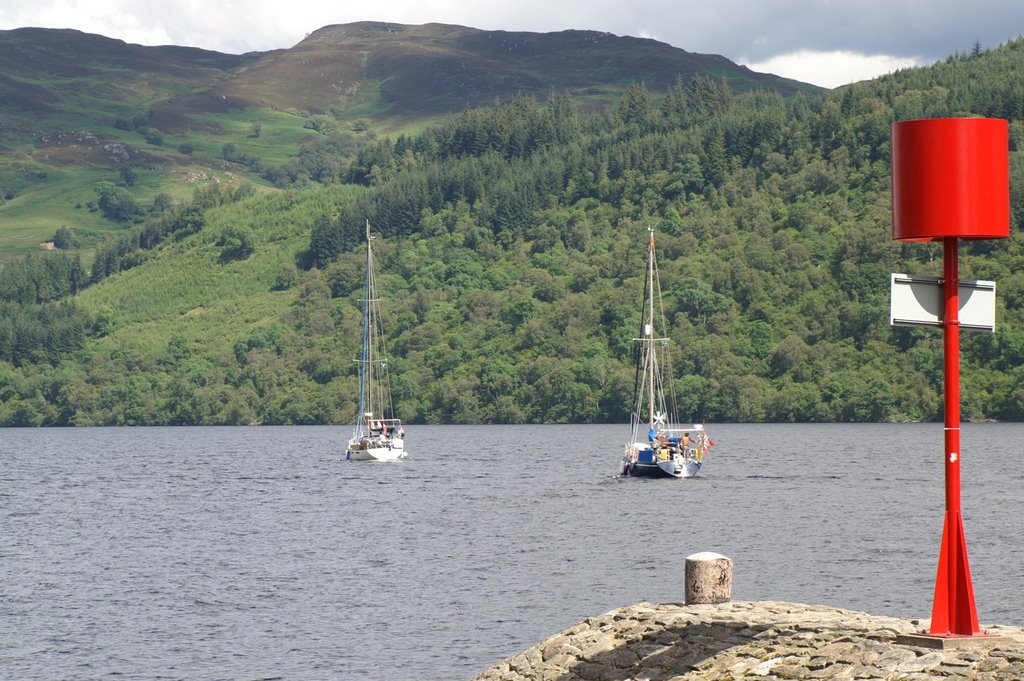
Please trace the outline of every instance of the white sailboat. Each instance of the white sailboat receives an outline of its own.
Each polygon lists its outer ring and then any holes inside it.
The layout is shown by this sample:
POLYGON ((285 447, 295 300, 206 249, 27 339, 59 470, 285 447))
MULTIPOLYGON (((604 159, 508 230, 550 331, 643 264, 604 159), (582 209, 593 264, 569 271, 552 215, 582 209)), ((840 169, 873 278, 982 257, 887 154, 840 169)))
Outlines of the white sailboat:
MULTIPOLYGON (((630 440, 626 444, 621 466, 621 474, 625 476, 672 477, 678 478, 693 477, 700 471, 707 449, 713 445, 702 424, 683 425, 678 423, 672 389, 665 382, 665 374, 671 375, 660 363, 658 347, 667 347, 668 339, 656 337, 655 328, 655 305, 661 306, 660 284, 657 275, 653 228, 649 228, 646 284, 643 305, 643 327, 641 337, 633 340, 640 343, 631 420, 630 440)), ((663 311, 659 317, 662 329, 666 328, 663 311)), ((667 352, 664 356, 667 366, 667 352)))
POLYGON ((396 417, 391 397, 387 358, 383 340, 383 331, 373 267, 372 237, 368 221, 366 227, 367 242, 362 334, 362 346, 360 364, 359 410, 353 434, 347 444, 346 459, 357 460, 393 461, 407 458, 404 440, 404 430, 400 420, 396 417))

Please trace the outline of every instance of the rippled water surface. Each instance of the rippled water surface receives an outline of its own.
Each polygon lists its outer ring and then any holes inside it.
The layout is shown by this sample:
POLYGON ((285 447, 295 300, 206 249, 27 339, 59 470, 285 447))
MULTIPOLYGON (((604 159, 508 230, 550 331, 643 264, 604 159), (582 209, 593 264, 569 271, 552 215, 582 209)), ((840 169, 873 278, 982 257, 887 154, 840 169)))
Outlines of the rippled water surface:
MULTIPOLYGON (((340 454, 348 429, 326 427, 0 430, 0 677, 15 679, 423 679, 465 679, 585 617, 639 601, 681 601, 685 556, 702 550, 719 551, 735 560, 734 598, 823 603, 901 617, 929 617, 944 507, 941 424, 909 425, 722 425, 709 428, 717 444, 700 478, 681 480, 619 479, 615 474, 627 426, 436 426, 408 428, 409 459, 398 463, 346 462, 340 454)), ((963 433, 963 508, 980 622, 1024 625, 1024 463, 1021 459, 1024 424, 970 424, 963 433)))

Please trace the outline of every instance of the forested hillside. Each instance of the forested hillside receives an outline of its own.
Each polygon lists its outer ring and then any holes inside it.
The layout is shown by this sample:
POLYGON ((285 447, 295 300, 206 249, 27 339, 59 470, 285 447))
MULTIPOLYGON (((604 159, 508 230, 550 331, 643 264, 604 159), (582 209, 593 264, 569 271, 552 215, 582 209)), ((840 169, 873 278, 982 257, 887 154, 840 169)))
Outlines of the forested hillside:
POLYGON ((10 262, 0 274, 0 423, 7 425, 345 423, 354 418, 364 221, 378 233, 378 287, 385 300, 399 410, 408 421, 436 423, 600 422, 627 420, 633 377, 631 340, 638 333, 646 228, 655 224, 676 386, 686 417, 711 421, 881 421, 941 419, 941 333, 887 326, 889 273, 939 274, 940 246, 894 243, 890 235, 889 126, 893 121, 940 116, 991 116, 1011 119, 1012 238, 962 246, 961 277, 997 280, 997 332, 963 334, 963 413, 972 420, 1024 418, 1024 289, 1022 128, 1024 40, 991 51, 952 55, 946 62, 821 94, 734 93, 724 81, 702 75, 679 81, 662 98, 636 83, 606 112, 587 111, 555 92, 543 104, 524 96, 470 109, 418 132, 331 151, 320 144, 318 176, 269 191, 242 186, 201 191, 191 201, 155 207, 148 218, 99 248, 92 266, 84 269, 71 248, 10 262))

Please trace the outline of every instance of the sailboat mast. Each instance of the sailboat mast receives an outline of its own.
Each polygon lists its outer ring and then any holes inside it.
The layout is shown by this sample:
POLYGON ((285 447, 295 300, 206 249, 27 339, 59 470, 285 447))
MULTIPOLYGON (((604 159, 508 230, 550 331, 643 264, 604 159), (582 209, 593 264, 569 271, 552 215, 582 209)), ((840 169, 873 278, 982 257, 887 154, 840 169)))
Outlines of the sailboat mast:
POLYGON ((364 304, 362 346, 362 353, 360 367, 360 385, 359 418, 361 423, 367 410, 367 400, 373 398, 368 394, 368 388, 373 376, 368 372, 372 371, 371 363, 372 359, 369 338, 371 319, 370 314, 371 286, 371 273, 372 257, 370 227, 367 219, 366 224, 366 241, 367 245, 364 290, 364 304))
POLYGON ((654 228, 649 226, 648 259, 648 320, 647 333, 649 346, 647 366, 648 376, 647 375, 649 406, 649 428, 653 428, 655 420, 654 384, 655 364, 654 329, 654 228))

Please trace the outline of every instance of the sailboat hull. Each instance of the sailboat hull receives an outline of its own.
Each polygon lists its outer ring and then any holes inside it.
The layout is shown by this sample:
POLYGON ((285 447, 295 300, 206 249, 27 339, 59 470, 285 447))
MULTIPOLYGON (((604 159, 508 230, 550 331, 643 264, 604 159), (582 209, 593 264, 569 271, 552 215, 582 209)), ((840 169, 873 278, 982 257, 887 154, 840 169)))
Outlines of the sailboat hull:
POLYGON ((672 472, 668 474, 672 477, 677 477, 686 478, 695 477, 702 467, 702 463, 697 461, 688 460, 683 462, 672 472))
POLYGON ((346 459, 361 461, 396 461, 406 458, 407 454, 404 448, 404 442, 399 439, 394 439, 386 443, 369 443, 359 440, 350 441, 346 453, 346 459))
POLYGON ((665 461, 656 463, 626 462, 623 467, 623 475, 631 477, 650 477, 661 478, 665 477, 680 478, 696 477, 702 466, 702 462, 692 461, 665 461))
POLYGON ((635 443, 626 449, 622 464, 622 475, 629 477, 660 477, 683 478, 695 477, 702 467, 702 463, 698 458, 676 449, 669 453, 657 453, 651 449, 643 446, 639 443, 635 443))

